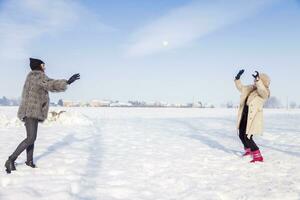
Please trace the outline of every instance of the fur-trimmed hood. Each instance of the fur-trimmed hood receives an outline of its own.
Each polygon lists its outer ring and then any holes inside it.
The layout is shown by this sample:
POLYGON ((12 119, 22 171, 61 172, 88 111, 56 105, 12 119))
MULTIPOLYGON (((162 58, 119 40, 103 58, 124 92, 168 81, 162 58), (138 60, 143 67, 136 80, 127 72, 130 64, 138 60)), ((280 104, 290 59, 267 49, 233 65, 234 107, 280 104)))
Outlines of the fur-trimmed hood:
POLYGON ((259 75, 261 76, 259 76, 261 80, 266 88, 269 88, 271 81, 268 75, 263 73, 261 74, 259 75))

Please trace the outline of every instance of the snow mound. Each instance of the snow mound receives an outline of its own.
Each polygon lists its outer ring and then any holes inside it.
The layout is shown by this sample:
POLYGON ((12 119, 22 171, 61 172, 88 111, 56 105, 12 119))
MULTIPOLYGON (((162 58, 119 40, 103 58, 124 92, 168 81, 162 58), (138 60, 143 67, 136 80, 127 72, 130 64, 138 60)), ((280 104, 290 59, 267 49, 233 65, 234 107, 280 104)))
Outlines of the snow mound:
POLYGON ((11 118, 10 118, 3 114, 0 114, 0 127, 3 128, 15 127, 19 127, 23 124, 22 123, 17 117, 11 118))
MULTIPOLYGON (((74 125, 85 126, 89 126, 93 124, 91 120, 87 117, 84 115, 78 112, 70 111, 66 111, 68 112, 63 112, 59 115, 54 116, 50 111, 48 118, 43 124, 43 125, 50 126, 56 124, 64 125, 67 126, 74 125)), ((24 123, 16 117, 8 117, 7 115, 1 114, 0 115, 0 128, 8 128, 19 127, 23 126, 24 123)), ((60 113, 58 112, 52 112, 55 113, 60 113)))
POLYGON ((46 125, 57 124, 65 125, 67 126, 72 125, 89 126, 93 124, 93 122, 87 117, 79 112, 73 111, 50 111, 50 112, 47 119, 44 124, 46 125))

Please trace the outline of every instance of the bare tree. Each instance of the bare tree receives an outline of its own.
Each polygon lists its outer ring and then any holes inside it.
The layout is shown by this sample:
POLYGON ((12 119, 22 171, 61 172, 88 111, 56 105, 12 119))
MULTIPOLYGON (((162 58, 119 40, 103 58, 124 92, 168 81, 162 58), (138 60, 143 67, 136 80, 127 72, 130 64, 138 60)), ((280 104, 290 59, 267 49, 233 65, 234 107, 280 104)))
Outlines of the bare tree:
POLYGON ((277 98, 273 96, 274 97, 270 97, 268 101, 266 102, 264 107, 267 108, 282 108, 282 104, 281 103, 277 98))
POLYGON ((289 106, 292 110, 293 109, 297 108, 297 106, 296 102, 291 102, 289 106))
POLYGON ((226 103, 226 108, 233 108, 234 106, 233 102, 231 101, 230 101, 226 103))

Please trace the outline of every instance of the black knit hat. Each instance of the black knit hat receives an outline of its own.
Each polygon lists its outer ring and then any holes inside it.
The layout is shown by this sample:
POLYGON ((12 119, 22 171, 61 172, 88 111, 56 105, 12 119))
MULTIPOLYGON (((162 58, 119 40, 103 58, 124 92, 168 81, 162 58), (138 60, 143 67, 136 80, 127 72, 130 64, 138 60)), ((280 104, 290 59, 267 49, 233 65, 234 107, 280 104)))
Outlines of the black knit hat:
POLYGON ((33 70, 41 70, 41 64, 45 64, 42 60, 31 58, 30 59, 30 68, 33 70))

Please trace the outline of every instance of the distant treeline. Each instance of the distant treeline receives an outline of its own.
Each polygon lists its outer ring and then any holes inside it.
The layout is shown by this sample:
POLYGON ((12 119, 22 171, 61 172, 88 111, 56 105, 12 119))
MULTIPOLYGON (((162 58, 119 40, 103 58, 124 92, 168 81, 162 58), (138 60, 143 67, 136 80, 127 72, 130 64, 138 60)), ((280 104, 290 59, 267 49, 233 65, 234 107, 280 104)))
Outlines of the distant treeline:
MULTIPOLYGON (((282 104, 280 100, 276 97, 272 96, 266 103, 264 107, 267 108, 289 108, 293 109, 300 108, 300 104, 296 104, 298 103, 292 101, 290 102, 288 101, 284 104, 282 104)), ((110 105, 106 105, 109 107, 171 107, 173 106, 168 106, 161 104, 150 104, 150 105, 145 102, 135 101, 129 101, 130 106, 126 104, 127 105, 121 105, 123 104, 118 105, 116 102, 119 102, 117 101, 110 105)), ((20 99, 10 99, 4 96, 0 99, 0 106, 19 106, 20 102, 20 99)), ((213 105, 203 104, 201 102, 186 104, 178 106, 178 105, 172 107, 184 107, 191 108, 189 107, 208 108, 212 108, 216 107, 213 105)), ((230 101, 225 104, 222 104, 221 107, 226 108, 236 108, 239 106, 231 101, 230 101)), ((56 103, 50 103, 51 106, 64 106, 64 104, 63 100, 60 100, 56 103)), ((78 106, 80 106, 79 103, 78 106)))
MULTIPOLYGON (((267 108, 279 109, 280 108, 288 108, 293 109, 300 108, 300 104, 295 103, 297 102, 287 100, 285 104, 281 104, 283 103, 276 97, 272 96, 273 97, 270 97, 268 101, 265 103, 264 107, 267 108)), ((222 107, 231 108, 235 108, 239 106, 240 105, 235 104, 231 101, 228 101, 226 105, 222 105, 222 107)))
POLYGON ((9 99, 4 96, 1 98, 0 99, 0 106, 18 106, 20 104, 20 100, 13 99, 9 99))

